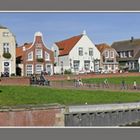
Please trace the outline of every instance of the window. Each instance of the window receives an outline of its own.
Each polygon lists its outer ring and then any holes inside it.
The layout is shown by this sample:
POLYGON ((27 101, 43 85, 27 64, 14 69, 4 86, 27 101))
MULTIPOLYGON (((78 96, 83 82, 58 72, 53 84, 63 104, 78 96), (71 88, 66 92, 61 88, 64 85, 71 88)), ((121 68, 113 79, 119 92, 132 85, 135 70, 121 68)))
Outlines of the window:
POLYGON ((120 52, 120 58, 123 58, 123 52, 120 52))
POLYGON ((41 73, 43 70, 43 65, 40 64, 36 64, 35 70, 36 74, 41 74, 41 73))
POLYGON ((49 53, 45 52, 45 60, 49 60, 48 61, 50 60, 50 56, 49 53))
POLYGON ((90 61, 89 60, 85 60, 84 62, 84 66, 85 70, 90 70, 90 61))
POLYGON ((29 52, 31 53, 28 53, 28 59, 27 57, 28 61, 32 61, 33 59, 33 52, 29 52))
POLYGON ((36 49, 36 58, 42 58, 42 49, 36 49))
POLYGON ((41 43, 36 43, 35 46, 36 47, 40 48, 42 45, 41 43))
POLYGON ((57 57, 57 51, 55 49, 54 53, 54 57, 57 57))
POLYGON ((105 53, 105 57, 108 58, 109 56, 109 52, 107 50, 105 53))
POLYGON ((79 70, 80 61, 78 60, 74 60, 73 63, 74 70, 77 71, 79 70))
POLYGON ((9 32, 3 32, 3 37, 8 37, 9 36, 9 32))
POLYGON ((83 48, 79 48, 79 56, 83 56, 83 48))
POLYGON ((93 56, 93 48, 89 48, 89 56, 93 56))
POLYGON ((5 53, 9 53, 9 43, 3 43, 3 52, 5 53))
POLYGON ((26 67, 26 73, 28 77, 30 75, 33 74, 33 65, 31 64, 27 64, 26 67))
POLYGON ((114 52, 112 50, 110 53, 110 57, 113 58, 114 58, 114 52))

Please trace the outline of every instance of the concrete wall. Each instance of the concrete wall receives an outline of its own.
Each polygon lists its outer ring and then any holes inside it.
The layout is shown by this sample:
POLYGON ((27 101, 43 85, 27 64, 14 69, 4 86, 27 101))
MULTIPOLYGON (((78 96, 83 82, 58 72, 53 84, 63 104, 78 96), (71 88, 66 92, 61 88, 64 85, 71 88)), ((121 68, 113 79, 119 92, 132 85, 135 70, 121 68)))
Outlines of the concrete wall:
POLYGON ((64 126, 64 111, 63 107, 57 106, 50 106, 52 107, 43 106, 45 107, 41 106, 43 107, 39 107, 23 108, 25 107, 21 108, 5 109, 0 109, 0 126, 64 126))
POLYGON ((139 122, 140 120, 140 103, 123 103, 121 104, 110 104, 96 105, 92 105, 74 106, 69 106, 68 110, 67 108, 67 112, 65 115, 65 126, 121 126, 133 123, 134 122, 139 122))

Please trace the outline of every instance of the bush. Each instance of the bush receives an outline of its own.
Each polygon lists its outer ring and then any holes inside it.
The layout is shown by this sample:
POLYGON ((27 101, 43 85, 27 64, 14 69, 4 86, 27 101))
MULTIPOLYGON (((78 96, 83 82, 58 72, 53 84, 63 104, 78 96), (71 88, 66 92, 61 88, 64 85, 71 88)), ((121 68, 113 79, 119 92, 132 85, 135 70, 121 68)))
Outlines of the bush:
POLYGON ((69 70, 65 70, 64 73, 65 74, 71 74, 72 73, 70 69, 69 70))
POLYGON ((9 53, 3 53, 3 57, 9 59, 11 58, 11 54, 9 53))
POLYGON ((11 73, 11 76, 16 76, 16 74, 15 73, 11 73))
POLYGON ((37 58, 38 63, 39 62, 43 62, 44 61, 43 58, 37 58))

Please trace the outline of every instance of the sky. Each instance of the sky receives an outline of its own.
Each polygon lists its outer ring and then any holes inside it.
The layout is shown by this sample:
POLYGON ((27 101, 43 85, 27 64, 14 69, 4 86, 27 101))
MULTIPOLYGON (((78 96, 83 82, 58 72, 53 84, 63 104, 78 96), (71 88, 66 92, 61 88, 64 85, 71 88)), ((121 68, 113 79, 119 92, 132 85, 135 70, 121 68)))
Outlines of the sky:
POLYGON ((112 13, 98 12, 100 13, 94 12, 60 12, 39 12, 41 13, 35 12, 5 12, 7 13, 1 12, 0 15, 0 25, 2 25, 8 27, 16 37, 17 42, 19 46, 25 43, 26 42, 31 42, 33 41, 35 32, 39 31, 42 32, 44 41, 47 47, 51 48, 54 42, 60 41, 68 38, 74 36, 82 34, 83 30, 86 30, 86 32, 89 37, 93 42, 95 44, 106 43, 110 45, 115 41, 123 40, 127 40, 131 38, 132 35, 135 38, 140 38, 140 13, 112 13))

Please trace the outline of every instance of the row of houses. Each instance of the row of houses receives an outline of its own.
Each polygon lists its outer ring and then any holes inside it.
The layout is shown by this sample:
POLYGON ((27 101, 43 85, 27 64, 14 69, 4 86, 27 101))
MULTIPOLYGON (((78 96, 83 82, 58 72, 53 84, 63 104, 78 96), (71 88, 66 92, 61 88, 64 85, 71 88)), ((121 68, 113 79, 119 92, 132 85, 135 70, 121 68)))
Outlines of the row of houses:
POLYGON ((79 35, 71 37, 67 39, 60 41, 54 43, 51 49, 48 48, 44 42, 43 36, 41 32, 36 32, 33 38, 33 41, 29 43, 25 43, 21 46, 17 46, 15 35, 6 27, 0 25, 0 68, 1 76, 4 75, 8 76, 12 75, 27 76, 33 74, 39 74, 43 72, 50 75, 56 74, 73 73, 79 73, 102 72, 107 73, 111 72, 115 73, 122 69, 126 69, 130 71, 139 71, 140 67, 139 63, 140 55, 140 39, 134 39, 133 36, 130 40, 114 42, 111 46, 104 43, 100 44, 94 44, 88 36, 85 30, 79 35))

